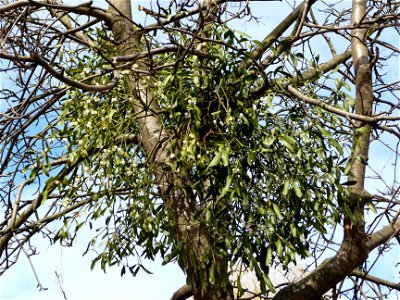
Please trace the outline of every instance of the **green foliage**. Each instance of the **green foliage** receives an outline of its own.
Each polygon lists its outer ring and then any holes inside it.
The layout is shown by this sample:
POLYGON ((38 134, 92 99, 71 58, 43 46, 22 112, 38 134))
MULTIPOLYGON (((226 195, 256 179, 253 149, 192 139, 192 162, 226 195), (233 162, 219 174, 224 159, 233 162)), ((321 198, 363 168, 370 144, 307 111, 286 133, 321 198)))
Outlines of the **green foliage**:
MULTIPOLYGON (((97 229, 97 233, 88 248, 105 249, 94 261, 92 267, 97 261, 101 261, 101 266, 104 271, 107 265, 124 264, 120 273, 125 273, 127 267, 133 275, 145 267, 140 262, 132 263, 127 261, 128 256, 137 254, 141 247, 144 256, 151 259, 160 252, 163 256, 171 244, 170 225, 166 219, 160 200, 157 196, 157 188, 154 184, 154 175, 143 151, 137 142, 138 129, 133 106, 134 99, 130 96, 123 78, 118 86, 108 93, 99 93, 83 92, 76 89, 68 93, 62 103, 63 109, 58 127, 53 134, 54 138, 64 140, 69 164, 79 164, 78 171, 60 184, 59 189, 68 200, 66 206, 80 198, 89 198, 85 213, 70 220, 84 216, 90 227, 104 221, 104 226, 97 229)), ((107 64, 103 54, 109 49, 112 55, 113 44, 104 42, 101 56, 94 53, 85 54, 79 67, 81 72, 74 72, 74 80, 80 80, 87 76, 89 72, 99 70, 107 64)), ((107 82, 108 75, 91 80, 91 84, 107 82)), ((67 227, 63 226, 56 238, 66 238, 67 227)), ((123 77, 130 71, 121 71, 123 77)))
MULTIPOLYGON (((312 229, 326 233, 325 224, 338 221, 340 209, 335 202, 337 194, 345 194, 339 184, 345 162, 339 136, 330 129, 341 125, 341 120, 327 115, 321 109, 307 108, 307 114, 302 107, 289 100, 278 84, 274 85, 261 97, 254 91, 265 83, 266 75, 255 66, 245 71, 241 67, 244 61, 248 61, 248 50, 252 43, 244 33, 236 33, 227 27, 221 26, 214 29, 215 38, 225 43, 206 43, 208 58, 186 53, 183 60, 180 53, 166 53, 151 57, 154 64, 173 64, 172 68, 162 69, 151 74, 147 88, 159 104, 163 124, 172 134, 171 169, 185 180, 183 188, 188 201, 202 207, 196 216, 211 232, 215 253, 204 259, 203 264, 221 256, 233 264, 240 261, 254 270, 263 287, 273 289, 267 275, 271 264, 277 261, 287 264, 295 260, 296 255, 309 256, 307 240, 312 229)), ((144 256, 151 259, 160 254, 168 262, 182 254, 182 246, 174 240, 173 212, 165 209, 159 196, 151 165, 137 140, 130 139, 131 134, 140 137, 133 109, 135 98, 122 79, 117 88, 107 93, 84 93, 78 90, 70 91, 61 104, 63 110, 55 137, 66 139, 67 154, 71 164, 79 162, 79 171, 61 184, 59 188, 71 200, 85 195, 91 199, 87 206, 86 222, 91 226, 93 220, 105 220, 89 247, 104 248, 94 262, 100 261, 103 269, 108 265, 122 264, 121 275, 126 272, 127 266, 133 275, 142 267, 141 262, 131 264, 128 259, 131 255, 144 256)), ((104 51, 112 55, 113 44, 104 42, 102 56, 92 53, 85 55, 76 70, 70 70, 77 80, 84 77, 87 70, 99 70, 108 63, 104 58, 104 51)), ((294 80, 282 64, 268 74, 270 78, 294 80)), ((291 68, 295 69, 305 62, 303 56, 289 53, 291 68)), ((108 75, 91 79, 101 85, 108 75)), ((67 229, 64 225, 57 237, 64 238, 67 229)), ((211 268, 211 281, 219 270, 211 268)), ((126 69, 121 74, 130 74, 132 70, 126 69)))

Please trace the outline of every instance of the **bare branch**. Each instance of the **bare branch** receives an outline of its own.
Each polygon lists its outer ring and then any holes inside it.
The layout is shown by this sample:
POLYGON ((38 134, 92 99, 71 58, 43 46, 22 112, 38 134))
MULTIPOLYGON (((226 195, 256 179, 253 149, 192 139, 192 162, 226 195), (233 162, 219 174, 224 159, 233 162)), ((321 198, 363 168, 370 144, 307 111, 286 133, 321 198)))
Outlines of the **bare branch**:
MULTIPOLYGON (((252 52, 252 58, 256 60, 260 58, 265 51, 267 49, 293 24, 303 11, 303 9, 307 9, 307 4, 310 6, 317 2, 314 0, 308 0, 310 1, 305 1, 301 4, 282 21, 262 42, 262 46, 255 48, 252 52)), ((242 66, 244 69, 248 67, 247 65, 242 66)))
POLYGON ((378 231, 373 233, 369 235, 367 241, 366 240, 366 245, 369 251, 371 251, 380 245, 384 244, 392 238, 398 235, 399 235, 400 229, 400 219, 398 219, 393 222, 387 225, 378 231))
POLYGON ((386 280, 383 279, 369 274, 363 271, 359 270, 355 270, 353 271, 352 271, 351 275, 360 278, 365 279, 369 281, 373 282, 377 284, 383 285, 390 288, 395 289, 400 291, 400 283, 397 283, 386 280))
POLYGON ((361 115, 354 113, 348 112, 341 109, 328 104, 322 101, 308 96, 302 93, 291 85, 288 85, 287 88, 288 91, 301 100, 307 103, 315 105, 322 108, 327 111, 331 112, 346 118, 365 122, 370 123, 375 123, 384 120, 389 120, 393 121, 400 120, 400 116, 369 116, 361 115))
POLYGON ((39 54, 33 53, 32 56, 33 60, 38 63, 47 71, 53 76, 63 82, 71 86, 82 89, 88 91, 96 91, 100 92, 109 91, 117 85, 120 78, 120 74, 118 69, 114 69, 113 74, 114 75, 110 82, 104 85, 90 85, 79 82, 72 79, 65 75, 63 71, 58 72, 51 67, 39 54))
POLYGON ((98 18, 108 23, 111 19, 111 16, 104 10, 100 8, 95 8, 91 7, 93 1, 89 1, 81 4, 75 5, 66 5, 62 4, 62 5, 48 3, 50 2, 46 0, 41 1, 25 0, 20 0, 4 5, 0 6, 0 14, 8 12, 25 6, 29 6, 33 5, 35 7, 45 7, 62 10, 68 12, 90 16, 98 18))
POLYGON ((183 300, 187 299, 193 295, 192 289, 191 285, 184 285, 175 292, 174 293, 171 299, 172 300, 183 300))
POLYGON ((19 210, 19 206, 21 199, 22 194, 24 187, 32 183, 35 180, 32 178, 30 178, 21 183, 21 184, 18 189, 14 205, 12 212, 10 223, 11 230, 14 230, 18 211, 19 210))

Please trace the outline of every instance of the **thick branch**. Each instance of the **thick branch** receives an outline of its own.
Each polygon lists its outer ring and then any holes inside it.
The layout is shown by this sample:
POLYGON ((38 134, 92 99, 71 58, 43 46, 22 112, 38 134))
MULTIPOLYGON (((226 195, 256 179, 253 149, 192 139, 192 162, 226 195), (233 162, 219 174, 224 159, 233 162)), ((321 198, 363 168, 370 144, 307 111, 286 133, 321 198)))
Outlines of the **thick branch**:
POLYGON ((192 289, 191 285, 184 285, 175 292, 172 297, 171 300, 185 300, 191 296, 193 295, 192 289))
MULTIPOLYGON (((258 60, 269 47, 293 24, 302 13, 304 9, 307 9, 307 6, 312 7, 310 6, 316 2, 316 0, 310 0, 304 2, 300 5, 292 12, 274 29, 268 34, 266 38, 262 41, 261 46, 256 47, 251 53, 252 60, 258 60)), ((247 69, 251 64, 251 60, 249 60, 244 62, 244 64, 240 67, 243 69, 247 69)))
POLYGON ((67 5, 61 4, 59 5, 50 3, 46 0, 42 1, 24 0, 21 0, 14 2, 1 6, 0 7, 0 14, 9 12, 17 9, 22 7, 29 6, 33 5, 37 7, 45 7, 62 10, 66 12, 70 12, 94 17, 98 18, 108 23, 112 17, 106 11, 100 8, 91 7, 92 1, 91 1, 77 5, 67 5))
MULTIPOLYGON (((336 56, 322 64, 318 68, 318 74, 324 74, 334 69, 339 65, 347 61, 351 56, 351 51, 348 51, 336 56)), ((302 78, 297 78, 297 85, 301 85, 305 82, 313 79, 317 75, 317 71, 311 67, 304 71, 302 78)), ((262 96, 268 86, 274 84, 274 80, 268 84, 264 84, 254 90, 254 94, 262 96)), ((276 81, 284 81, 282 85, 286 88, 290 83, 284 79, 277 79, 276 81)), ((297 75, 293 75, 293 79, 297 77, 297 75)))
POLYGON ((362 271, 358 270, 354 270, 351 274, 352 275, 360 278, 365 279, 371 282, 373 282, 380 285, 383 285, 390 288, 395 289, 400 291, 400 283, 397 283, 393 282, 374 276, 362 271))
POLYGON ((378 231, 369 235, 366 244, 368 251, 371 251, 380 245, 381 245, 387 242, 392 238, 397 235, 398 236, 400 232, 400 219, 396 219, 398 220, 395 220, 378 231))
MULTIPOLYGON (((363 115, 367 117, 371 116, 373 99, 371 66, 369 62, 369 52, 365 41, 367 36, 367 28, 357 28, 352 31, 353 36, 351 40, 352 50, 352 55, 356 80, 356 114, 363 115)), ((365 130, 363 134, 353 137, 353 148, 351 158, 351 164, 349 181, 356 181, 356 184, 348 188, 351 193, 361 194, 364 190, 366 164, 368 157, 371 129, 371 124, 365 124, 358 122, 355 127, 364 127, 365 130)), ((367 0, 353 0, 352 19, 352 24, 361 24, 366 16, 366 12, 367 0)))
POLYGON ((305 277, 297 282, 290 284, 278 292, 272 300, 287 300, 291 299, 296 300, 300 300, 321 299, 321 296, 332 288, 352 271, 355 267, 366 259, 367 254, 365 249, 360 249, 357 246, 358 241, 346 241, 339 251, 337 255, 324 261, 323 263, 305 277))
POLYGON ((30 178, 26 180, 19 186, 15 201, 14 206, 12 212, 10 224, 12 230, 15 228, 15 224, 19 207, 20 202, 22 194, 23 191, 25 187, 33 182, 33 178, 30 178))
MULTIPOLYGON (((58 12, 54 9, 49 9, 51 14, 58 18, 61 23, 68 29, 69 33, 73 35, 79 40, 89 46, 93 48, 97 46, 97 44, 87 36, 83 34, 81 30, 74 28, 71 23, 71 20, 68 14, 62 14, 58 12)), ((93 23, 97 22, 99 21, 95 20, 90 23, 93 23)), ((92 2, 91 0, 88 4, 91 6, 92 2)), ((85 4, 81 4, 80 6, 87 6, 85 4)), ((58 5, 60 5, 60 1, 57 1, 58 5)))
MULTIPOLYGON (((305 299, 318 299, 326 292, 348 275, 361 263, 366 259, 371 250, 368 246, 368 241, 365 235, 365 223, 363 213, 363 207, 364 203, 362 196, 364 193, 365 169, 368 158, 371 124, 364 120, 356 121, 356 129, 360 128, 364 126, 364 130, 360 133, 355 130, 353 138, 353 147, 351 155, 351 166, 349 180, 357 182, 349 187, 350 197, 350 208, 354 216, 349 223, 349 217, 345 217, 345 235, 340 249, 334 257, 327 260, 303 279, 286 287, 277 293, 273 300, 294 299, 298 300, 305 299)), ((366 30, 359 28, 353 30, 352 47, 352 56, 355 67, 356 79, 356 115, 369 118, 371 117, 372 111, 373 93, 372 95, 371 73, 368 55, 368 50, 365 44, 366 30)), ((366 0, 353 0, 352 19, 353 24, 360 24, 365 17, 366 13, 366 0)), ((290 92, 311 102, 315 100, 300 93, 292 87, 288 86, 290 92)), ((380 240, 382 243, 384 237, 388 238, 388 233, 394 231, 393 228, 387 228, 383 235, 380 240)), ((337 109, 330 106, 331 110, 337 109)))

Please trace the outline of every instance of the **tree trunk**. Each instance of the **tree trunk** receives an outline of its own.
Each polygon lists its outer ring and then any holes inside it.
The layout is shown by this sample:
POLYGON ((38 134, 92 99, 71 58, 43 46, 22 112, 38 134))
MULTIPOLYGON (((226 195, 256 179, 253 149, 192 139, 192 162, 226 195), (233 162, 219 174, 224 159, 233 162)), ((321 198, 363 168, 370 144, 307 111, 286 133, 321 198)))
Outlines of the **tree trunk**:
MULTIPOLYGON (((171 162, 171 147, 170 142, 171 133, 164 129, 160 116, 156 113, 159 109, 158 105, 145 87, 146 80, 152 79, 137 78, 133 74, 126 77, 131 96, 136 100, 134 107, 137 121, 141 131, 141 145, 147 153, 150 161, 154 166, 156 181, 159 186, 165 207, 170 212, 176 226, 175 241, 177 245, 182 245, 183 265, 192 288, 193 297, 197 300, 214 300, 233 299, 233 290, 228 280, 223 280, 228 278, 228 260, 218 257, 218 254, 212 252, 214 248, 211 236, 206 226, 194 216, 200 211, 197 205, 189 202, 185 197, 183 192, 185 184, 185 169, 179 173, 173 172, 169 166, 171 162), (216 259, 203 263, 204 259, 212 258, 216 259), (211 272, 212 268, 215 272, 211 272)), ((113 16, 111 27, 117 45, 118 53, 122 56, 139 54, 141 47, 141 34, 130 21, 132 17, 131 10, 131 4, 129 0, 112 0, 109 11, 113 16)), ((141 69, 146 69, 146 63, 138 61, 137 63, 141 69)))

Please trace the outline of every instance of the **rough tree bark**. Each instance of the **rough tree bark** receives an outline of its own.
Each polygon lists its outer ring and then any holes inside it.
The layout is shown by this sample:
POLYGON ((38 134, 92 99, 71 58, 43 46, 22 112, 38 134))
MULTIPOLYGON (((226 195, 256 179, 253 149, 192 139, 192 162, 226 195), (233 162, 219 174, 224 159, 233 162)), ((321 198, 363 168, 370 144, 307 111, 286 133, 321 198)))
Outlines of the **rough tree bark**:
MULTIPOLYGON (((199 213, 199 207, 194 203, 190 203, 185 197, 183 190, 185 183, 185 172, 174 173, 169 166, 172 161, 171 155, 172 151, 170 142, 171 134, 164 129, 160 117, 155 113, 160 110, 154 98, 146 90, 145 85, 149 79, 139 78, 130 75, 127 82, 131 95, 136 99, 135 108, 136 117, 141 130, 141 143, 154 167, 157 180, 165 206, 170 212, 177 225, 175 237, 175 241, 183 247, 183 258, 184 268, 190 281, 195 299, 202 300, 233 299, 233 291, 230 283, 224 282, 219 278, 227 278, 228 266, 227 260, 216 257, 218 261, 217 272, 222 276, 216 276, 214 284, 210 284, 209 264, 199 264, 203 259, 208 256, 213 247, 211 237, 206 226, 194 217, 199 213)), ((113 16, 111 26, 117 45, 118 51, 121 56, 140 54, 141 42, 141 32, 135 29, 132 23, 131 4, 129 0, 112 0, 109 11, 113 16)), ((139 67, 146 68, 145 62, 139 62, 139 67)))
MULTIPOLYGON (((354 125, 353 144, 351 156, 351 166, 348 180, 356 184, 349 186, 349 198, 351 209, 350 215, 344 217, 344 238, 340 249, 334 257, 326 260, 316 269, 303 279, 282 289, 274 298, 274 300, 293 299, 320 299, 322 295, 351 273, 354 269, 368 257, 369 252, 374 248, 367 245, 367 238, 365 231, 364 213, 364 205, 369 196, 364 188, 365 174, 368 156, 371 128, 371 124, 357 120, 354 125)), ((366 16, 367 0, 353 0, 352 7, 352 22, 355 27, 352 32, 352 56, 356 81, 356 114, 363 116, 371 116, 373 99, 372 86, 372 76, 368 50, 366 43, 366 29, 358 26, 366 16)), ((376 238, 375 236, 368 239, 376 238)))

